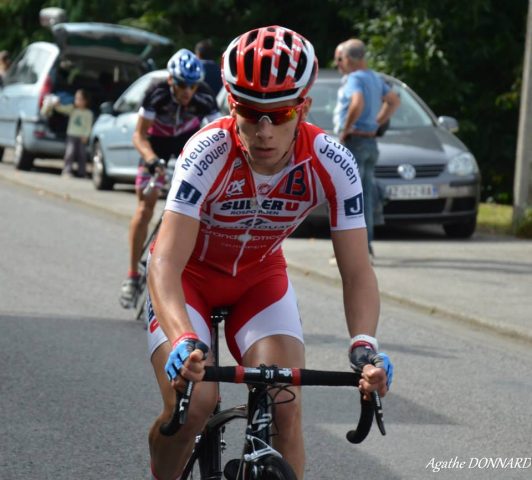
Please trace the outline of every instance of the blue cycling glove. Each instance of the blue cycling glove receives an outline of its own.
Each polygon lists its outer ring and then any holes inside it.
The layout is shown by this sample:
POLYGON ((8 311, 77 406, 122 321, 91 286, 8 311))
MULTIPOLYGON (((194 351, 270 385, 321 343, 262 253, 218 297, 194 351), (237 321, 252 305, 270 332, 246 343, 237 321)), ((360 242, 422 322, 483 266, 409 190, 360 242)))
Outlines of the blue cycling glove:
POLYGON ((175 379, 180 373, 180 371, 189 355, 196 349, 200 349, 204 354, 205 359, 208 351, 208 346, 201 342, 195 333, 190 332, 181 336, 174 342, 172 351, 165 366, 166 373, 170 381, 175 379))
POLYGON ((356 373, 361 374, 364 366, 368 364, 374 365, 375 367, 384 369, 387 375, 387 387, 390 388, 393 378, 394 367, 388 355, 385 352, 377 353, 378 345, 376 340, 372 337, 362 335, 354 337, 349 356, 351 366, 356 373), (359 337, 364 337, 358 340, 357 338, 359 337))

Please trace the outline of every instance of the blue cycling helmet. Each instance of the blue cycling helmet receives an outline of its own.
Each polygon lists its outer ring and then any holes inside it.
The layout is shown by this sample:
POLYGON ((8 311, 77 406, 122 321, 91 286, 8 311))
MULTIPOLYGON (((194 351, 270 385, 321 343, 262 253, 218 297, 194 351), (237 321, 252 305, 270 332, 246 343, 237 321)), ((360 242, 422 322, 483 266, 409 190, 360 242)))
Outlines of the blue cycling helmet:
POLYGON ((184 82, 188 85, 193 85, 204 79, 204 67, 200 60, 196 57, 194 53, 186 49, 179 49, 170 59, 167 65, 167 69, 174 82, 184 82))

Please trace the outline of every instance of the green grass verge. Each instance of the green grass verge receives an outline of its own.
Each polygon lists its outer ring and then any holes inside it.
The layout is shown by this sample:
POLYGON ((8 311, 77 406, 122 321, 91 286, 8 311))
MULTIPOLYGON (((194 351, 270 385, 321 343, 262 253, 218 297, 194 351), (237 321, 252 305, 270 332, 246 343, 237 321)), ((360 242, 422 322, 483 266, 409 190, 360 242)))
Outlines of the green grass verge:
MULTIPOLYGON (((513 207, 509 205, 505 205, 489 203, 480 203, 477 219, 477 228, 481 231, 498 234, 514 235, 512 227, 513 207)), ((524 218, 517 227, 515 235, 522 238, 532 238, 532 210, 528 210, 524 218)))
POLYGON ((481 203, 479 206, 479 210, 477 218, 477 228, 482 231, 492 233, 512 235, 512 222, 513 208, 509 205, 503 205, 491 203, 481 203))

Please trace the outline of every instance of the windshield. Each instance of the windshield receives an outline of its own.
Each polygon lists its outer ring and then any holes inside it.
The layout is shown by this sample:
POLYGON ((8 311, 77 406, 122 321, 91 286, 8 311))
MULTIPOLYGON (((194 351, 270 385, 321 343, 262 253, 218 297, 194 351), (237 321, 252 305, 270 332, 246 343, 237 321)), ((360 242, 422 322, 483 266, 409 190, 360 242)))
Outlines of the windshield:
MULTIPOLYGON (((333 132, 333 114, 336 102, 338 89, 340 85, 340 77, 332 79, 318 79, 312 88, 309 94, 313 101, 311 109, 307 120, 327 131, 333 132)), ((400 106, 391 118, 390 129, 405 129, 429 126, 433 124, 432 120, 430 116, 423 107, 407 89, 400 85, 394 83, 393 88, 397 93, 401 100, 400 106)))
POLYGON ((394 85, 393 88, 398 95, 401 101, 399 108, 396 111, 391 118, 390 123, 390 129, 407 129, 427 126, 431 126, 433 123, 431 118, 420 103, 403 87, 399 85, 394 85))

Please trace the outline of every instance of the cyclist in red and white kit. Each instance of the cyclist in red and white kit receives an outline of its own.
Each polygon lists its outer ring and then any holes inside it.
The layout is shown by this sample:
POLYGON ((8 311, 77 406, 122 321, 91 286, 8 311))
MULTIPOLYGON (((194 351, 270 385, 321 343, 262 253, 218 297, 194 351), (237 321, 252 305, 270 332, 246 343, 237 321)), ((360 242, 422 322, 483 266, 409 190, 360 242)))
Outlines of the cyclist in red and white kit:
MULTIPOLYGON (((178 160, 161 227, 149 264, 148 339, 151 359, 164 401, 164 410, 150 430, 150 450, 154 479, 177 479, 192 450, 195 436, 202 428, 217 401, 217 385, 199 382, 194 391, 187 422, 173 438, 161 437, 159 426, 170 418, 175 402, 175 388, 183 388, 183 378, 200 382, 205 364, 210 362, 198 346, 210 345, 209 314, 214 307, 230 306, 230 313, 225 326, 228 346, 235 359, 244 366, 274 364, 284 367, 305 367, 305 355, 302 326, 295 295, 288 277, 281 243, 316 206, 327 202, 330 212, 331 236, 343 283, 345 311, 351 342, 349 356, 352 368, 364 371, 360 386, 364 394, 375 390, 385 396, 394 370, 386 355, 379 352, 375 336, 379 313, 379 297, 376 278, 369 261, 360 182, 356 165, 350 152, 326 133, 305 121, 312 100, 306 96, 317 75, 318 65, 312 45, 299 34, 283 27, 273 26, 251 30, 232 41, 223 56, 223 81, 228 93, 231 114, 204 127, 187 142, 178 160)), ((275 420, 279 433, 274 439, 274 445, 292 466, 299 479, 303 479, 304 465, 300 390, 294 387, 295 400, 275 407, 275 420)))

